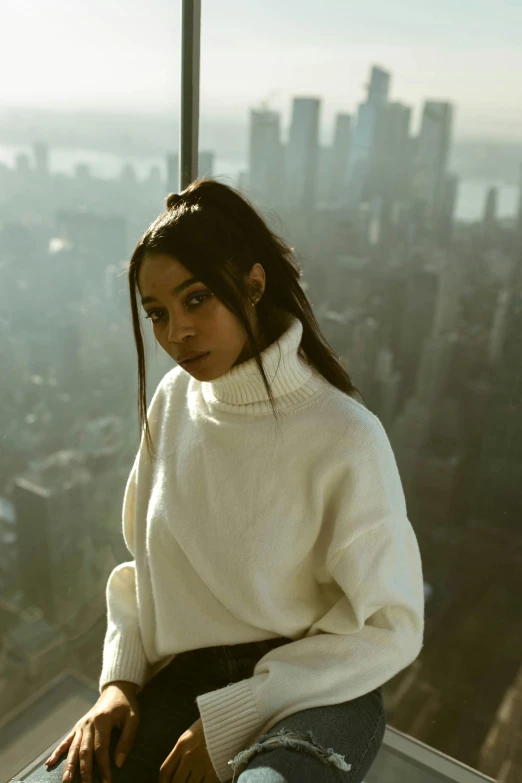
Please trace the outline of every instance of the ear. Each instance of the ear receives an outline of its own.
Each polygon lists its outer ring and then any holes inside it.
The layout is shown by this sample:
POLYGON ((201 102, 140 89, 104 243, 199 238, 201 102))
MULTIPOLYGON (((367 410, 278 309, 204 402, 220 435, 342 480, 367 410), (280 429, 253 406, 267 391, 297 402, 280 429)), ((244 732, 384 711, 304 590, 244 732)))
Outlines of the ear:
POLYGON ((255 263, 250 270, 250 283, 252 296, 256 295, 261 296, 264 292, 266 281, 266 275, 264 269, 260 263, 255 263))

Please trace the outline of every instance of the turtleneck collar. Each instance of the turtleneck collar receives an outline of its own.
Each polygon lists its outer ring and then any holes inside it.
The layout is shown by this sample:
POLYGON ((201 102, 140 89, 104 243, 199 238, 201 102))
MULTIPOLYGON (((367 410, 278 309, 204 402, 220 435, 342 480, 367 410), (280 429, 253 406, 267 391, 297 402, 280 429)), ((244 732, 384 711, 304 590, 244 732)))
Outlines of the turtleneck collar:
MULTIPOLYGON (((324 380, 298 352, 303 332, 302 322, 296 317, 290 314, 287 328, 280 337, 259 354, 278 408, 289 408, 316 394, 324 380)), ((197 382, 200 391, 208 405, 214 405, 232 412, 254 414, 262 414, 272 410, 268 394, 254 357, 231 368, 228 372, 216 379, 209 382, 197 382)))

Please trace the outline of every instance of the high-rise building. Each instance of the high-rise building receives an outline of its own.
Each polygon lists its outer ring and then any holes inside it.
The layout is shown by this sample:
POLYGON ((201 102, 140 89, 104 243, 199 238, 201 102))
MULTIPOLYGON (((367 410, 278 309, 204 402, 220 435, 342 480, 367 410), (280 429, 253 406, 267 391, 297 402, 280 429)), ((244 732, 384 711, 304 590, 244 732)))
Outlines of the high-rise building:
POLYGON ((494 226, 497 220, 498 189, 495 186, 488 189, 485 202, 483 221, 485 227, 490 228, 494 226))
POLYGON ((212 177, 214 169, 214 152, 206 150, 200 150, 198 156, 198 177, 212 177))
POLYGON ((333 142, 330 160, 330 202, 334 205, 339 201, 342 196, 343 190, 347 187, 348 171, 348 165, 352 135, 352 116, 347 114, 337 113, 335 120, 335 125, 333 142))
POLYGON ((520 414, 520 401, 522 397, 522 374, 520 366, 520 335, 522 327, 522 261, 518 260, 504 293, 498 299, 499 317, 494 318, 495 340, 495 350, 490 354, 493 359, 492 374, 494 381, 491 400, 484 432, 476 481, 476 494, 474 498, 474 510, 476 518, 484 520, 493 526, 518 532, 520 528, 520 488, 522 484, 522 418, 520 414))
POLYGON ((283 168, 283 150, 280 135, 280 113, 265 109, 252 109, 250 113, 249 158, 248 191, 262 206, 277 207, 282 204, 284 175, 283 168))
POLYGON ((20 586, 30 603, 40 607, 49 621, 59 623, 68 619, 62 612, 67 603, 69 594, 77 599, 84 587, 81 583, 83 554, 82 546, 86 533, 83 529, 83 521, 88 502, 89 485, 92 479, 90 474, 83 464, 83 456, 77 452, 63 451, 34 463, 25 475, 17 477, 13 483, 13 503, 15 508, 20 586))
POLYGON ((29 174, 31 171, 30 159, 28 155, 24 153, 18 153, 15 158, 15 171, 18 176, 23 176, 29 174))
POLYGON ((403 200, 408 194, 408 178, 410 163, 408 156, 410 151, 409 138, 411 115, 411 108, 399 102, 389 102, 381 105, 376 113, 376 120, 372 154, 368 171, 367 192, 370 197, 379 195, 388 200, 403 200))
POLYGON ((427 101, 424 105, 419 135, 417 139, 413 168, 412 185, 412 195, 415 200, 421 202, 426 208, 428 217, 433 223, 437 222, 442 205, 444 194, 444 184, 450 151, 453 117, 453 108, 450 103, 444 102, 427 101))
POLYGON ((330 145, 319 145, 318 150, 318 168, 316 194, 316 205, 317 209, 322 210, 328 207, 330 202, 333 147, 330 145))
POLYGON ((374 152, 380 108, 387 103, 391 76, 388 72, 376 66, 372 66, 366 101, 358 106, 356 125, 353 136, 348 164, 348 186, 347 201, 354 206, 364 197, 372 158, 374 152))
POLYGON ((516 224, 520 238, 522 239, 522 161, 519 166, 519 189, 518 206, 516 218, 516 224))
POLYGON ((36 168, 36 173, 41 176, 47 176, 49 173, 49 149, 47 144, 43 143, 36 143, 33 145, 36 168))
POLYGON ((167 179, 166 186, 169 193, 174 193, 178 192, 179 182, 178 183, 179 173, 178 153, 167 153, 166 157, 167 169, 167 179))
POLYGON ((316 203, 317 189, 320 98, 296 97, 293 101, 292 116, 286 156, 286 190, 285 207, 293 209, 313 209, 316 203))
POLYGON ((450 245, 452 240, 454 220, 458 194, 459 178, 455 173, 447 173, 444 178, 442 192, 442 198, 438 216, 437 233, 437 238, 440 245, 446 247, 450 245))
POLYGON ((391 239, 390 233, 395 219, 396 205, 403 204, 408 200, 411 165, 411 149, 409 132, 411 117, 411 108, 398 102, 380 104, 375 111, 376 120, 372 151, 366 169, 366 181, 363 195, 370 202, 377 216, 379 240, 387 244, 391 239))
POLYGON ((377 105, 386 103, 388 100, 391 77, 389 72, 379 67, 374 65, 371 70, 370 78, 370 82, 368 86, 367 102, 377 105))

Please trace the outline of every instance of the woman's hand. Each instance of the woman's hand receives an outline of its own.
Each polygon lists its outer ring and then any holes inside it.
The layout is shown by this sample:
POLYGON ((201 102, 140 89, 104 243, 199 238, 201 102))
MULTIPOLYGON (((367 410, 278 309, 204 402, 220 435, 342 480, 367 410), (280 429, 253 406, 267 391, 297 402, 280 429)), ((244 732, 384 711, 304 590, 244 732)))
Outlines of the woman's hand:
POLYGON ((94 706, 76 724, 70 733, 45 762, 48 766, 54 764, 69 749, 63 777, 63 783, 69 783, 73 780, 76 767, 79 760, 81 783, 92 783, 93 748, 102 780, 111 783, 109 751, 112 728, 117 727, 122 729, 115 752, 115 760, 118 767, 122 764, 117 762, 119 754, 128 755, 134 741, 139 724, 139 707, 136 694, 138 685, 124 680, 107 684, 94 706))
POLYGON ((190 775, 190 783, 219 783, 219 779, 215 772, 206 747, 201 717, 178 739, 174 748, 163 763, 160 769, 159 783, 187 783, 190 775))

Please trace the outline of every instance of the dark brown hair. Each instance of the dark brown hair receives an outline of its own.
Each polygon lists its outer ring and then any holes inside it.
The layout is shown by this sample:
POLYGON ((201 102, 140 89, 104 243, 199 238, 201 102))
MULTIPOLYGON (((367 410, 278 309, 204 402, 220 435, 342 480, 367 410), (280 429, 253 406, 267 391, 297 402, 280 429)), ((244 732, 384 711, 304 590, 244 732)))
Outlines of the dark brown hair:
POLYGON ((263 266, 265 273, 265 290, 256 308, 261 332, 269 345, 280 337, 285 328, 289 314, 296 316, 304 326, 299 354, 335 387, 353 397, 360 392, 354 387, 346 370, 322 334, 306 295, 300 283, 302 273, 291 248, 271 230, 256 209, 234 188, 209 178, 194 180, 181 194, 170 193, 166 199, 166 211, 152 223, 139 240, 130 259, 128 277, 133 329, 138 358, 138 409, 140 432, 145 428, 147 446, 150 456, 152 443, 147 416, 146 381, 146 364, 142 331, 138 305, 138 274, 144 255, 165 254, 173 256, 207 286, 242 323, 269 397, 276 420, 277 414, 271 388, 259 356, 260 351, 247 314, 253 292, 247 289, 248 275, 256 262, 263 266))

